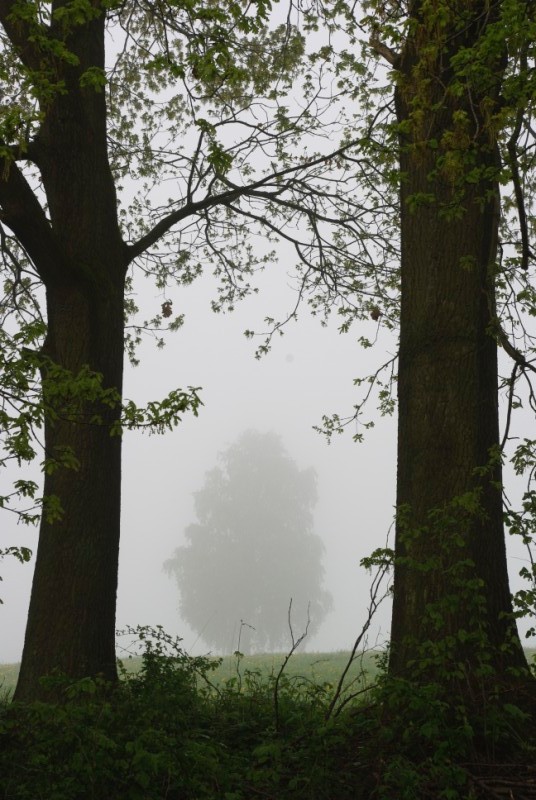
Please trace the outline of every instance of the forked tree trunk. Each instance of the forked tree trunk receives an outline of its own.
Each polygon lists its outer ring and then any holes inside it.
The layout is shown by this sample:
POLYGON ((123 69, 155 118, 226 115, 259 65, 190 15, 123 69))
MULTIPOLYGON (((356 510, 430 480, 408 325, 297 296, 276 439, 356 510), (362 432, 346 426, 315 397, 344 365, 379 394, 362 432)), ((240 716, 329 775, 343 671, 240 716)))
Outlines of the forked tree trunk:
MULTIPOLYGON (((484 3, 473 3, 474 24, 464 26, 457 40, 455 28, 445 31, 446 46, 426 75, 415 70, 430 39, 416 23, 398 64, 401 76, 396 92, 398 120, 402 124, 400 140, 401 200, 401 293, 397 502, 399 517, 397 526, 390 673, 397 675, 415 675, 414 661, 430 656, 429 677, 434 677, 434 658, 441 651, 468 674, 477 675, 487 640, 493 655, 493 670, 504 677, 507 668, 527 668, 513 619, 506 560, 501 491, 501 466, 496 459, 499 440, 497 366, 497 347, 494 335, 494 283, 499 215, 499 190, 496 180, 497 148, 481 110, 479 93, 450 94, 448 88, 453 76, 449 62, 458 47, 473 45, 482 33, 476 20, 485 20, 484 3), (419 93, 427 105, 420 129, 415 112, 419 93), (455 113, 468 112, 463 120, 455 113), (478 508, 470 507, 478 497, 478 508)), ((504 64, 495 64, 495 86, 482 87, 487 96, 496 97, 504 64)), ((414 22, 420 23, 419 3, 414 3, 414 22)))
MULTIPOLYGON (((119 231, 114 185, 107 156, 105 95, 92 87, 80 88, 80 76, 90 67, 104 67, 104 20, 102 16, 77 29, 66 45, 80 58, 77 67, 61 65, 67 91, 58 95, 45 108, 44 121, 33 150, 47 196, 51 227, 60 257, 57 264, 39 270, 46 286, 48 329, 43 355, 76 375, 84 365, 103 376, 103 387, 122 392, 123 363, 125 250, 119 231)), ((61 520, 49 524, 44 516, 41 527, 21 669, 15 699, 36 699, 41 693, 39 678, 58 670, 72 678, 101 674, 108 679, 115 680, 115 613, 120 523, 121 438, 109 433, 121 409, 87 401, 82 404, 80 420, 61 417, 62 399, 55 399, 61 418, 45 420, 46 457, 53 458, 69 447, 80 464, 76 469, 61 467, 45 477, 44 496, 57 495, 64 512, 61 520)), ((44 253, 32 252, 38 271, 44 253)))

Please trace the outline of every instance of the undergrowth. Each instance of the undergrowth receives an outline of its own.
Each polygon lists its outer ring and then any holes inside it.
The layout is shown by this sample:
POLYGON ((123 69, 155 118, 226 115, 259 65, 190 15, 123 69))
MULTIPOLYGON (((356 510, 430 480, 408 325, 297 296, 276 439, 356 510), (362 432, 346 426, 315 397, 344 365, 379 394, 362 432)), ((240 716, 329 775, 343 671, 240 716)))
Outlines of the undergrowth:
POLYGON ((64 695, 61 703, 4 704, 0 713, 0 797, 16 800, 174 800, 202 800, 206 799, 245 800, 256 797, 291 798, 356 798, 352 762, 355 758, 354 741, 362 736, 363 721, 348 710, 326 721, 326 709, 331 687, 277 673, 269 677, 247 670, 218 687, 210 679, 216 663, 206 658, 192 658, 162 631, 139 631, 145 647, 141 671, 133 673, 124 672, 120 684, 113 687, 89 678, 73 684, 60 677, 53 679, 51 689, 64 695), (274 714, 274 687, 277 679, 277 725, 274 714))
POLYGON ((236 677, 219 686, 213 682, 214 660, 187 656, 177 641, 158 630, 137 630, 145 651, 140 672, 123 674, 123 681, 112 687, 92 678, 73 683, 61 677, 49 679, 51 691, 62 696, 62 703, 7 704, 0 706, 0 797, 7 800, 255 800, 415 800, 429 798, 464 800, 477 797, 472 787, 469 763, 503 753, 523 753, 529 764, 535 753, 526 737, 529 721, 513 704, 490 703, 484 720, 447 700, 439 684, 418 686, 380 674, 377 685, 364 693, 333 699, 333 687, 279 671, 268 677, 256 671, 241 670, 238 656, 236 677))

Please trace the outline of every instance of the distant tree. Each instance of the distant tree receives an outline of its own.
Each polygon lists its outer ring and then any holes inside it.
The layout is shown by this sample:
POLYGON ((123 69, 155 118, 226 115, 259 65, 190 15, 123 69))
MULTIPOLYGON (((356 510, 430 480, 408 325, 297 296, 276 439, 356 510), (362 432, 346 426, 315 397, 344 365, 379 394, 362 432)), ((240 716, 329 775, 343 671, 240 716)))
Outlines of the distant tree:
POLYGON ((317 501, 316 476, 312 468, 300 470, 286 452, 279 437, 273 433, 247 431, 220 456, 221 466, 208 472, 203 488, 195 494, 195 509, 198 521, 188 526, 185 532, 187 544, 178 548, 164 567, 176 579, 181 595, 180 608, 183 618, 210 645, 224 651, 236 650, 240 633, 240 650, 278 649, 288 641, 288 609, 292 599, 292 623, 301 634, 310 617, 309 634, 317 630, 331 605, 331 595, 322 588, 322 541, 313 531, 313 509, 317 501))

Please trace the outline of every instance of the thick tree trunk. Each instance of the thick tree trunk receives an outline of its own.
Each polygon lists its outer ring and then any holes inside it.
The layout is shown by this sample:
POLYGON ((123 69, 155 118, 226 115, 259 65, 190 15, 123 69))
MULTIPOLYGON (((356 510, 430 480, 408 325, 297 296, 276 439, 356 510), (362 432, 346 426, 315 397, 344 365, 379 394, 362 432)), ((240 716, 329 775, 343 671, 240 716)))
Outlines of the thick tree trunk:
MULTIPOLYGON (((67 90, 49 102, 34 151, 46 191, 52 231, 62 257, 56 268, 41 270, 47 293, 48 332, 43 352, 48 359, 75 375, 85 366, 102 375, 103 387, 122 392, 123 357, 125 250, 119 231, 115 191, 107 156, 105 93, 80 86, 80 77, 88 67, 104 66, 104 18, 99 18, 77 29, 67 44, 80 60, 76 67, 62 65, 67 90)), ((63 399, 47 395, 47 375, 44 382, 45 399, 55 404, 60 417, 45 420, 46 458, 54 458, 69 448, 80 464, 75 470, 62 466, 45 477, 44 495, 58 497, 64 512, 60 520, 49 523, 43 515, 21 669, 15 699, 33 699, 42 694, 38 678, 56 670, 74 678, 99 674, 115 680, 115 613, 120 522, 121 438, 109 433, 120 412, 118 403, 113 408, 87 399, 81 403, 79 420, 62 412, 63 399)), ((33 257, 39 270, 41 259, 33 257)))
MULTIPOLYGON (((33 699, 40 695, 39 678, 56 670, 73 678, 101 674, 110 681, 116 678, 115 639, 115 618, 120 522, 121 438, 109 434, 119 409, 85 403, 79 423, 66 420, 47 421, 45 427, 46 458, 61 457, 63 448, 71 448, 79 464, 77 469, 61 467, 45 477, 44 495, 58 497, 64 512, 61 519, 48 523, 45 515, 42 520, 21 669, 15 699, 33 699), (94 414, 100 414, 102 425, 90 421, 94 414)), ((76 288, 62 289, 48 291, 49 334, 47 340, 47 354, 55 362, 74 371, 86 364, 102 374, 104 386, 121 391, 123 351, 123 304, 120 286, 113 297, 88 296, 76 288)))
POLYGON ((471 46, 479 32, 466 25, 462 42, 444 32, 449 45, 425 75, 416 68, 422 56, 419 48, 431 43, 419 31, 407 42, 399 66, 401 77, 396 94, 398 119, 401 125, 401 293, 397 502, 398 509, 390 670, 394 674, 415 674, 415 661, 430 659, 429 677, 442 678, 435 668, 443 656, 467 675, 477 675, 483 660, 493 653, 493 671, 502 677, 508 668, 527 668, 512 616, 502 516, 501 467, 497 459, 499 438, 498 417, 497 347, 494 335, 494 276, 499 216, 499 192, 494 173, 497 166, 496 146, 480 112, 478 95, 449 93, 450 59, 458 45, 471 46), (429 93, 421 131, 415 112, 418 93, 429 93))

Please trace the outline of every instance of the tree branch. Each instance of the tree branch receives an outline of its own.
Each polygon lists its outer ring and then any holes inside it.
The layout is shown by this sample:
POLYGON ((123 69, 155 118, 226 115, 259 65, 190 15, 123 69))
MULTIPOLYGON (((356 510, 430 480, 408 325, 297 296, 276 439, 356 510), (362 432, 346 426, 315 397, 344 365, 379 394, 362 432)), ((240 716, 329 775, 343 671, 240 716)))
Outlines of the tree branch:
MULTIPOLYGON (((518 157, 517 144, 521 130, 526 111, 524 106, 517 111, 516 119, 512 133, 506 145, 509 159, 509 163, 520 227, 521 245, 521 268, 526 271, 529 267, 529 261, 532 255, 529 236, 524 194, 521 184, 521 180, 518 162, 518 157)), ((528 44, 525 44, 520 56, 521 69, 526 73, 528 70, 528 61, 527 56, 528 44)))
POLYGON ((15 162, 0 158, 0 220, 12 230, 33 263, 41 279, 46 283, 53 282, 60 273, 64 259, 44 211, 26 179, 15 162))
POLYGON ((396 68, 401 55, 380 41, 378 31, 373 31, 370 36, 369 44, 373 51, 384 58, 392 67, 396 68))
POLYGON ((310 603, 308 604, 307 613, 307 620, 305 629, 297 640, 294 635, 291 616, 292 612, 292 598, 290 598, 288 610, 288 622, 291 638, 291 648, 286 655, 284 660, 281 665, 275 680, 273 689, 274 711, 274 726, 278 734, 280 731, 279 692, 279 687, 282 676, 289 661, 292 657, 299 646, 307 636, 310 624, 310 603))
MULTIPOLYGON (((231 185, 230 189, 214 195, 208 195, 203 200, 186 202, 181 208, 174 211, 165 216, 146 234, 132 244, 127 246, 127 262, 129 263, 144 252, 170 230, 176 224, 186 218, 207 210, 215 206, 228 204, 242 197, 247 197, 254 194, 259 189, 271 182, 280 180, 303 170, 308 169, 343 155, 350 148, 355 145, 355 140, 333 152, 272 173, 244 186, 233 186, 228 180, 219 176, 215 177, 231 185)), ((285 190, 283 185, 280 191, 285 190)))
POLYGON ((526 359, 523 353, 518 350, 512 345, 500 323, 497 320, 497 335, 498 343, 502 346, 505 351, 522 370, 526 370, 527 369, 533 372, 536 372, 536 367, 526 359))
POLYGON ((508 402, 506 423, 503 437, 500 444, 500 449, 503 453, 507 440, 508 441, 510 429, 516 382, 518 363, 515 362, 510 378, 508 381, 509 388, 508 395, 508 402))
POLYGON ((36 70, 40 69, 40 52, 35 43, 35 36, 31 35, 36 32, 31 27, 39 28, 46 37, 47 30, 36 22, 33 27, 25 20, 21 16, 14 13, 17 4, 12 0, 0 0, 0 22, 22 62, 26 66, 31 69, 36 70))
POLYGON ((529 269, 529 262, 532 255, 530 244, 526 211, 525 206, 524 194, 521 185, 521 181, 518 163, 518 156, 516 142, 516 133, 514 131, 506 146, 509 158, 509 163, 519 221, 521 241, 521 268, 526 271, 529 269))
MULTIPOLYGON (((370 601, 367 611, 367 616, 364 624, 353 645, 352 650, 345 666, 341 674, 335 691, 325 714, 325 719, 329 720, 334 713, 336 706, 340 698, 344 691, 344 682, 350 668, 356 659, 357 651, 364 639, 375 615, 379 607, 383 601, 391 593, 388 586, 385 590, 383 587, 384 578, 388 575, 392 565, 390 562, 386 561, 380 564, 373 578, 369 592, 370 601)), ((335 712, 336 717, 345 703, 344 700, 338 711, 335 712)))

